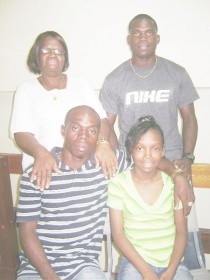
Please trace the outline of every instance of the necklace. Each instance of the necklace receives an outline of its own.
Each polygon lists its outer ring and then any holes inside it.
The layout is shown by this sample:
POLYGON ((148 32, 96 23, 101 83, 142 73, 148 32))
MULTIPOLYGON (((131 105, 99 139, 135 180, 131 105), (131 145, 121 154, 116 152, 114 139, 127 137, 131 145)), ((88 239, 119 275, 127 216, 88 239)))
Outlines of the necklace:
MULTIPOLYGON (((40 77, 41 77, 42 84, 46 90, 49 90, 47 86, 44 81, 42 74, 40 77)), ((60 86, 58 88, 59 90, 62 89, 64 78, 63 74, 62 76, 61 74, 61 79, 60 86)))
POLYGON ((132 59, 130 59, 130 64, 132 71, 133 69, 134 74, 140 78, 146 78, 150 76, 154 71, 156 69, 157 63, 157 58, 155 55, 155 64, 153 68, 151 70, 147 75, 139 75, 135 70, 132 63, 132 59))
MULTIPOLYGON (((64 77, 65 76, 61 75, 61 80, 60 85, 58 89, 61 90, 63 85, 64 77)), ((46 90, 49 90, 46 84, 45 83, 43 78, 41 74, 41 78, 42 84, 46 90)), ((55 94, 54 93, 53 100, 57 100, 57 98, 55 94)))

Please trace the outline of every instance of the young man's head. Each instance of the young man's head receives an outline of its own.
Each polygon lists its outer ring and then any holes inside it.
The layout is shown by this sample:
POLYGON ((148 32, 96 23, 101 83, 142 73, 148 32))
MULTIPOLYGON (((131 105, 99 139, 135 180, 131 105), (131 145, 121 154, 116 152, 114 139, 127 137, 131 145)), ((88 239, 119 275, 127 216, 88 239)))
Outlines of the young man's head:
POLYGON ((157 34, 158 30, 157 24, 156 24, 155 20, 148 15, 144 14, 140 14, 136 16, 130 21, 128 29, 129 33, 127 39, 127 41, 129 45, 132 52, 133 57, 145 58, 149 58, 155 56, 155 54, 156 48, 160 40, 160 36, 157 34))
POLYGON ((75 107, 68 112, 65 119, 65 124, 61 128, 61 133, 64 138, 63 153, 63 159, 65 159, 65 164, 68 164, 67 160, 75 160, 83 164, 88 159, 95 149, 100 129, 100 118, 98 114, 97 114, 95 110, 88 106, 83 105, 75 107))

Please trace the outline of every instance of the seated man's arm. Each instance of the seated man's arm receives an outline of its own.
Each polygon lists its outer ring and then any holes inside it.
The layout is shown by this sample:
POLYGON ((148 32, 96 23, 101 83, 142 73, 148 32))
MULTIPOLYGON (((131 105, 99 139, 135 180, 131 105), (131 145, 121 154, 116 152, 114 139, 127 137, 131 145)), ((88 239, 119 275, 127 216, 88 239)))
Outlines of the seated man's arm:
POLYGON ((36 232, 37 221, 33 221, 29 222, 21 223, 19 225, 20 240, 22 248, 25 254, 29 260, 30 262, 35 268, 43 280, 60 280, 59 276, 56 275, 49 262, 36 232))
POLYGON ((186 177, 182 174, 176 172, 176 168, 175 167, 170 161, 163 157, 158 167, 160 170, 172 177, 175 187, 175 207, 178 205, 180 200, 182 201, 184 211, 184 215, 187 216, 190 212, 192 205, 191 201, 192 202, 196 201, 195 200, 193 189, 190 184, 186 177))

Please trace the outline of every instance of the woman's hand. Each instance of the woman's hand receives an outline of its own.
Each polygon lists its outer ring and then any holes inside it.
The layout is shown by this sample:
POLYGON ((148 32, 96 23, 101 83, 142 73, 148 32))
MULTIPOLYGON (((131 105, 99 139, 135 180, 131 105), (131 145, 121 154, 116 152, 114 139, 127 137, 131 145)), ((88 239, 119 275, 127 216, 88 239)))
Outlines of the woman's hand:
POLYGON ((26 132, 17 132, 19 133, 15 133, 14 137, 17 144, 25 153, 33 157, 34 159, 34 164, 31 176, 30 179, 32 183, 36 178, 37 184, 37 188, 43 190, 46 188, 48 188, 50 184, 52 171, 54 171, 59 174, 61 174, 61 172, 58 168, 55 160, 49 151, 37 141, 34 135, 30 133, 26 132))
POLYGON ((47 188, 49 187, 51 180, 51 175, 53 171, 57 173, 57 174, 61 174, 62 173, 58 167, 56 161, 50 152, 41 150, 41 152, 36 155, 32 172, 30 179, 32 181, 34 181, 36 178, 36 187, 42 191, 47 188))
POLYGON ((115 154, 111 147, 111 146, 108 141, 105 143, 99 143, 97 144, 94 156, 96 162, 96 166, 101 166, 104 174, 105 178, 113 178, 116 173, 116 171, 118 167, 118 162, 115 154))

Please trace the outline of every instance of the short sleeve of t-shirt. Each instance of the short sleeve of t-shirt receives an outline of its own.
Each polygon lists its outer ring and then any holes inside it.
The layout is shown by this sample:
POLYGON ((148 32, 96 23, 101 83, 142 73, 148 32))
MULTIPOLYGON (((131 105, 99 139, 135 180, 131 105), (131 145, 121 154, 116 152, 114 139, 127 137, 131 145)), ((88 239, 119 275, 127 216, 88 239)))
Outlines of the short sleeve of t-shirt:
POLYGON ((188 103, 192 103, 199 98, 199 96, 188 73, 187 73, 185 69, 183 69, 182 74, 180 77, 181 80, 180 85, 180 92, 178 100, 178 107, 180 108, 184 106, 190 104, 188 103))
POLYGON ((16 213, 16 219, 17 223, 20 223, 34 221, 38 221, 40 217, 41 211, 41 198, 42 192, 39 190, 37 190, 35 184, 30 182, 30 176, 28 172, 24 172, 21 178, 20 186, 19 199, 18 205, 16 213))
MULTIPOLYGON (((35 81, 32 80, 31 82, 26 82, 20 85, 17 89, 15 94, 14 101, 12 116, 10 130, 12 139, 14 135, 14 133, 19 132, 28 132, 34 134, 35 134, 36 130, 36 121, 33 116, 31 112, 32 110, 31 106, 32 102, 31 103, 30 97, 33 91, 37 89, 38 91, 38 88, 35 81)), ((38 97, 38 94, 37 97, 37 102, 41 102, 38 97)), ((33 106, 36 106, 38 104, 33 103, 33 106)))
POLYGON ((123 185, 119 182, 122 180, 126 180, 126 178, 125 174, 127 171, 121 173, 116 175, 110 182, 108 188, 108 198, 107 205, 112 208, 120 210, 123 210, 123 202, 124 192, 122 186, 123 185))

